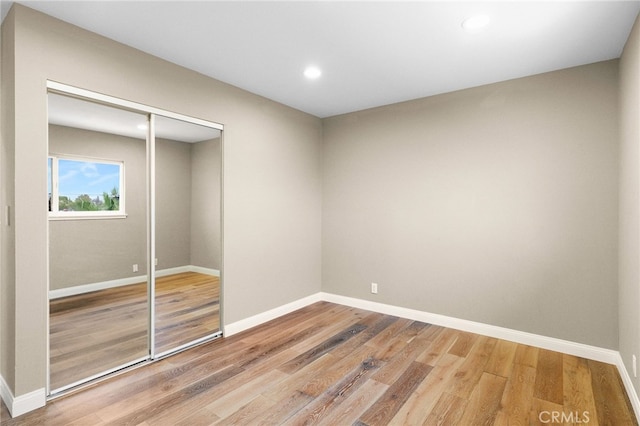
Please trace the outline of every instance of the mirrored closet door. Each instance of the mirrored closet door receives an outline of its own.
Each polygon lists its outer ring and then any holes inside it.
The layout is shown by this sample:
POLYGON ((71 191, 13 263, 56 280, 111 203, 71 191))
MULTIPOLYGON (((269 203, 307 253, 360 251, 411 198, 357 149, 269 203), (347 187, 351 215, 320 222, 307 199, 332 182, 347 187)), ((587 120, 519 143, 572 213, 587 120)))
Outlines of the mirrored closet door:
POLYGON ((221 126, 136 104, 73 88, 68 92, 60 89, 61 85, 52 83, 48 97, 49 116, 48 159, 49 323, 49 395, 54 395, 126 367, 158 358, 220 335, 221 207, 221 126))
POLYGON ((221 151, 219 130, 163 116, 155 116, 155 215, 155 256, 154 321, 155 353, 159 356, 180 347, 205 339, 220 331, 220 267, 221 254, 220 203, 221 151))
POLYGON ((147 166, 146 115, 56 94, 49 94, 48 210, 49 224, 50 390, 63 390, 89 378, 146 359, 148 355, 148 321, 149 311, 146 270, 147 266, 147 203, 146 174, 147 166))

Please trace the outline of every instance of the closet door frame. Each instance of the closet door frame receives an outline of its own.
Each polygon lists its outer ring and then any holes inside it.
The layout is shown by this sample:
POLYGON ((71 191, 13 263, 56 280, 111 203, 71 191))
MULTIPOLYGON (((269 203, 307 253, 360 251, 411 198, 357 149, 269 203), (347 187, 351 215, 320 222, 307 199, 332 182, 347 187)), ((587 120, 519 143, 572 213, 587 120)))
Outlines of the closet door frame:
MULTIPOLYGON (((214 129, 220 130, 220 244, 224 248, 224 217, 223 213, 224 187, 223 180, 224 172, 224 126, 219 123, 208 121, 111 96, 58 82, 47 80, 47 93, 59 94, 102 104, 146 115, 147 119, 146 158, 147 196, 147 278, 148 328, 148 356, 143 359, 135 360, 120 367, 109 370, 56 390, 55 394, 51 394, 50 381, 50 350, 49 333, 47 333, 47 373, 46 386, 48 399, 59 397, 80 386, 92 383, 97 380, 119 371, 133 366, 155 361, 223 335, 224 255, 224 250, 221 250, 219 331, 160 353, 156 353, 155 346, 155 280, 156 276, 155 265, 156 250, 155 221, 155 193, 156 189, 155 178, 155 116, 162 116, 214 129)), ((47 329, 49 329, 49 304, 47 299, 47 329)), ((50 288, 49 273, 47 273, 47 294, 50 288)))

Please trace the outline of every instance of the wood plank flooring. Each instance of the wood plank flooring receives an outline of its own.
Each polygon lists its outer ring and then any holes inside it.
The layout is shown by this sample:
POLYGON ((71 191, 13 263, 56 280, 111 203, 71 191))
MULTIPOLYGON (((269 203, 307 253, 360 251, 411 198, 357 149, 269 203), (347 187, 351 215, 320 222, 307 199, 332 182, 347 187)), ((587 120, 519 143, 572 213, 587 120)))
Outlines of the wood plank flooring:
POLYGON ((615 366, 537 348, 325 302, 319 302, 234 336, 213 341, 109 379, 78 392, 52 401, 47 406, 16 419, 9 419, 5 407, 0 416, 3 425, 232 425, 497 425, 581 424, 598 425, 638 425, 615 366))
MULTIPOLYGON (((141 283, 52 300, 50 304, 50 373, 51 389, 57 389, 93 375, 103 372, 148 355, 148 312, 146 283, 141 283)), ((215 332, 219 330, 219 305, 220 289, 218 277, 192 272, 188 272, 156 278, 156 351, 160 353, 215 332)))

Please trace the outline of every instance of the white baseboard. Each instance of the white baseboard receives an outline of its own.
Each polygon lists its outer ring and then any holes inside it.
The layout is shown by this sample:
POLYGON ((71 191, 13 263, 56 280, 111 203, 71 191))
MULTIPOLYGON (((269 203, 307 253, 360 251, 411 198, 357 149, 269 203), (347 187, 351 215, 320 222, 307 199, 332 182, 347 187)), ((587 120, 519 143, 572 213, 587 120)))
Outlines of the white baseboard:
POLYGON ((215 269, 202 267, 198 266, 190 265, 187 267, 189 268, 189 272, 195 272, 203 274, 208 275, 219 277, 220 277, 220 271, 215 269))
POLYGON ((619 354, 618 351, 588 345, 506 328, 422 311, 337 295, 329 293, 321 293, 321 299, 330 302, 414 320, 445 327, 510 341, 564 353, 616 365, 619 354))
MULTIPOLYGON (((112 288, 140 283, 147 280, 147 274, 126 278, 106 281, 70 287, 62 289, 52 290, 49 291, 49 300, 76 295, 112 288)), ((162 277, 175 274, 187 272, 195 272, 220 277, 220 271, 218 270, 191 265, 183 266, 165 269, 156 271, 156 277, 162 277)))
MULTIPOLYGON (((192 265, 185 265, 183 266, 175 267, 158 270, 155 272, 155 276, 158 277, 162 277, 180 273, 191 272, 192 265)), ((145 274, 144 277, 145 282, 147 277, 145 274)))
POLYGON ((53 290, 49 290, 49 300, 81 294, 112 288, 135 284, 143 282, 146 280, 146 275, 141 275, 132 277, 82 285, 53 290))
POLYGON ((0 375, 0 395, 8 409, 12 417, 16 417, 46 405, 46 392, 44 388, 16 397, 14 397, 9 387, 3 377, 0 375))
POLYGON ((618 352, 616 365, 620 374, 626 390, 636 415, 636 418, 640 420, 640 400, 634 386, 630 375, 623 361, 622 356, 618 352))
POLYGON ((233 323, 223 325, 223 336, 228 337, 269 321, 314 303, 321 301, 321 293, 317 293, 312 295, 261 313, 233 323))
POLYGON ((618 351, 564 340, 477 322, 401 307, 328 293, 320 292, 239 321, 224 326, 224 333, 227 337, 240 332, 319 301, 325 301, 380 313, 386 314, 477 334, 506 340, 581 357, 611 364, 618 365, 620 356, 618 351))

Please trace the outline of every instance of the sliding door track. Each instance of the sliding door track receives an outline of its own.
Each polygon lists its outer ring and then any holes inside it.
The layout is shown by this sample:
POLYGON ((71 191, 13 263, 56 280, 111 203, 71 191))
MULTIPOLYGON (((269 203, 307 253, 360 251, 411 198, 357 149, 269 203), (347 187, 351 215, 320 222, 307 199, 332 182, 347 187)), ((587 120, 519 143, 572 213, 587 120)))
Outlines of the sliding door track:
POLYGON ((222 331, 204 337, 180 346, 173 349, 157 355, 154 359, 146 357, 138 359, 122 365, 91 376, 87 378, 56 389, 51 391, 47 397, 47 401, 51 401, 83 390, 107 380, 129 372, 141 367, 143 367, 198 346, 209 343, 222 337, 222 331))

